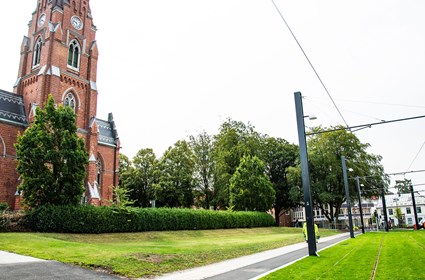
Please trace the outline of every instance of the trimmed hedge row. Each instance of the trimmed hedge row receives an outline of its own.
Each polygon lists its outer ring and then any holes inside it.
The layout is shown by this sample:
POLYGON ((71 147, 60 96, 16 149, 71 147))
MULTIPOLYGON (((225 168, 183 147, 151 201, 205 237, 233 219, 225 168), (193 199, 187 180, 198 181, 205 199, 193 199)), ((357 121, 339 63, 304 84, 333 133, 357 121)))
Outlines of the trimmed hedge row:
POLYGON ((208 229, 244 228, 257 227, 266 227, 274 225, 274 220, 272 216, 266 213, 254 212, 236 212, 162 208, 132 208, 118 209, 113 207, 75 206, 44 206, 33 210, 28 213, 25 220, 26 226, 35 231, 46 232, 87 233, 137 232, 148 231, 181 230, 208 229))

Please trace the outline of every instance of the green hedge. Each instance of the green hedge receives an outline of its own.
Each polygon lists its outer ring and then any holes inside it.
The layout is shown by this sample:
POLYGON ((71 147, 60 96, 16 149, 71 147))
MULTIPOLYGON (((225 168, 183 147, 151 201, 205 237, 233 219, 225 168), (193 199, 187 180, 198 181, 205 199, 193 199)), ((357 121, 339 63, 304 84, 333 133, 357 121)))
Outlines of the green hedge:
POLYGON ((259 227, 266 227, 274 225, 274 220, 272 216, 266 213, 254 212, 236 212, 182 209, 160 208, 133 208, 119 209, 112 207, 76 206, 43 206, 28 212, 25 219, 26 226, 35 231, 46 232, 87 233, 135 232, 148 231, 181 230, 208 229, 242 228, 259 227))

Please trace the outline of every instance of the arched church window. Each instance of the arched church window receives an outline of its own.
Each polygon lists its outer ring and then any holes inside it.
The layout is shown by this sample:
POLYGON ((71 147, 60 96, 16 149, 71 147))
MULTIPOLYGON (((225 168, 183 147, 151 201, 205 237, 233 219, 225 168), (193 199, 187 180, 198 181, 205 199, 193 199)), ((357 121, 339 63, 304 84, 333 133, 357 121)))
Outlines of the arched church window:
POLYGON ((78 42, 79 41, 73 40, 70 45, 69 47, 68 56, 68 66, 77 69, 79 68, 80 60, 80 53, 81 55, 80 46, 78 42))
POLYGON ((101 194, 101 190, 103 173, 103 167, 102 162, 100 158, 100 156, 98 156, 98 159, 96 161, 96 182, 97 180, 99 194, 101 194))
POLYGON ((65 107, 70 107, 75 113, 76 105, 76 101, 75 97, 72 93, 68 93, 65 97, 63 101, 63 103, 65 107))
POLYGON ((0 158, 2 157, 6 157, 6 147, 5 142, 4 142, 2 137, 1 136, 0 134, 0 158))
POLYGON ((39 66, 41 58, 42 42, 41 38, 38 38, 34 46, 33 55, 33 67, 35 67, 39 66))

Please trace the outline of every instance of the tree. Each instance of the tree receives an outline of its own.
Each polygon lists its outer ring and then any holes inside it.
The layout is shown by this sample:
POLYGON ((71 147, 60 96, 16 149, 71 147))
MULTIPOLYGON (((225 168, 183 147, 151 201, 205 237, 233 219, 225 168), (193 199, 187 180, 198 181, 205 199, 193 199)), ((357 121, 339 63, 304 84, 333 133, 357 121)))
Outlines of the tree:
POLYGON ((288 171, 290 167, 296 166, 299 151, 297 146, 293 144, 289 144, 286 140, 280 138, 264 137, 262 143, 262 159, 266 165, 266 173, 268 176, 276 193, 275 200, 273 205, 275 210, 275 219, 276 225, 279 225, 279 215, 282 210, 296 207, 299 203, 299 196, 297 196, 298 191, 295 184, 295 186, 291 184, 288 178, 288 171))
POLYGON ((241 122, 229 119, 221 125, 220 128, 219 134, 214 137, 214 147, 212 153, 215 163, 216 163, 214 175, 215 187, 216 193, 213 201, 214 208, 224 208, 229 205, 230 190, 229 192, 230 179, 234 174, 240 163, 241 158, 246 155, 254 156, 260 154, 260 136, 249 123, 248 125, 241 122))
POLYGON ((158 206, 167 207, 191 207, 194 201, 193 192, 195 183, 193 178, 194 170, 194 163, 193 154, 187 142, 185 141, 178 141, 175 145, 167 150, 159 161, 158 176, 158 182, 154 187, 158 206))
POLYGON ((50 95, 44 109, 37 108, 34 123, 27 129, 23 135, 19 135, 17 143, 15 144, 17 155, 17 170, 21 177, 22 182, 19 188, 23 191, 23 198, 25 203, 32 208, 46 204, 61 205, 67 204, 76 205, 81 201, 84 190, 84 180, 86 176, 86 167, 88 163, 88 154, 85 149, 83 140, 78 137, 76 133, 77 130, 75 114, 71 108, 61 106, 55 107, 53 98, 50 95))
POLYGON ((134 206, 143 207, 150 207, 150 200, 154 200, 155 196, 154 186, 157 180, 158 161, 155 154, 152 149, 141 149, 133 159, 132 164, 121 174, 121 186, 128 191, 128 196, 130 200, 134 202, 134 206))
MULTIPOLYGON (((342 171, 341 156, 347 157, 347 169, 351 171, 349 177, 359 176, 364 184, 362 191, 362 195, 368 197, 379 194, 382 189, 388 187, 388 179, 380 162, 382 158, 379 156, 367 153, 367 149, 371 145, 361 143, 359 139, 352 133, 345 130, 341 130, 323 133, 324 129, 318 127, 311 131, 318 133, 311 136, 308 142, 308 152, 312 194, 315 205, 320 208, 329 221, 333 222, 334 218, 338 218, 338 214, 342 204, 346 199, 342 171)), ((355 182, 353 179, 349 181, 350 194, 354 200, 356 195, 355 182)), ((339 126, 337 128, 343 128, 339 126)))
POLYGON ((397 219, 399 228, 401 226, 402 226, 403 223, 402 218, 403 216, 402 211, 400 207, 396 207, 395 209, 395 213, 394 215, 397 219))
POLYGON ((213 141, 212 137, 205 132, 203 132, 197 136, 190 136, 190 145, 193 152, 194 158, 194 174, 196 186, 195 190, 195 194, 196 202, 197 206, 204 207, 205 209, 209 209, 215 192, 214 185, 214 173, 215 163, 212 157, 213 141))
POLYGON ((264 164, 258 157, 244 156, 241 160, 239 166, 230 180, 230 207, 235 210, 267 211, 271 209, 275 200, 275 192, 269 178, 265 173, 266 169, 264 164))

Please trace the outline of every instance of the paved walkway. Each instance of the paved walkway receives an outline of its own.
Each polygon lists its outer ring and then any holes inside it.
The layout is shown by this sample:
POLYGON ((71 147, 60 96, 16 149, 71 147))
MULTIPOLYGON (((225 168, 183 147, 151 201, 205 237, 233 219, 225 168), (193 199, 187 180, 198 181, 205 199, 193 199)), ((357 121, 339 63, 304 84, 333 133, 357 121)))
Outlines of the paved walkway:
POLYGON ((116 280, 120 278, 108 274, 102 273, 87 269, 85 269, 75 266, 68 265, 55 261, 48 261, 1 251, 0 252, 0 280, 32 280, 36 279, 51 280, 63 279, 70 280, 116 280))
MULTIPOLYGON (((214 280, 256 280, 268 274, 273 271, 280 269, 298 260, 308 256, 308 252, 307 243, 296 244, 264 252, 225 261, 218 263, 196 268, 168 274, 154 279, 159 280, 199 280, 203 279, 214 280)), ((349 233, 346 233, 320 239, 317 247, 319 251, 334 245, 349 238, 349 233)))
MULTIPOLYGON (((203 279, 216 280, 255 280, 273 271, 284 267, 308 255, 307 243, 300 243, 288 246, 255 254, 225 261, 218 263, 196 268, 168 274, 154 279, 158 280, 199 280, 203 279)), ((31 280, 35 279, 52 280, 60 279, 73 280, 112 280, 123 279, 112 275, 61 263, 56 261, 48 261, 1 251, 0 252, 0 280, 6 279, 11 280, 31 280)), ((342 234, 320 239, 318 246, 319 251, 323 249, 334 245, 344 240, 349 238, 349 233, 342 234)))

